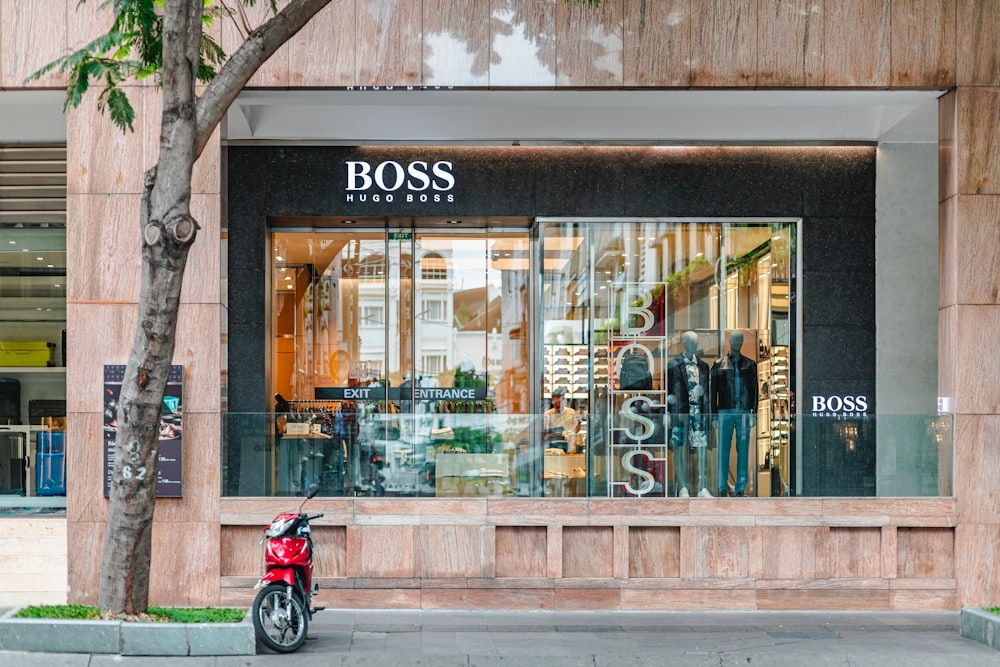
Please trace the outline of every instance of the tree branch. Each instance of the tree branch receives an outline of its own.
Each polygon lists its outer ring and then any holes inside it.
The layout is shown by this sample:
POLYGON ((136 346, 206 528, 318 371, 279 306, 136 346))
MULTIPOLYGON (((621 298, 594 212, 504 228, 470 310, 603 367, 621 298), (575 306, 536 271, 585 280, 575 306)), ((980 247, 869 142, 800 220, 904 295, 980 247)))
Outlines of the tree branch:
POLYGON ((328 4, 331 0, 292 0, 284 9, 251 34, 223 66, 197 102, 197 124, 195 144, 195 156, 200 155, 213 131, 252 75, 277 49, 294 35, 320 10, 328 4))

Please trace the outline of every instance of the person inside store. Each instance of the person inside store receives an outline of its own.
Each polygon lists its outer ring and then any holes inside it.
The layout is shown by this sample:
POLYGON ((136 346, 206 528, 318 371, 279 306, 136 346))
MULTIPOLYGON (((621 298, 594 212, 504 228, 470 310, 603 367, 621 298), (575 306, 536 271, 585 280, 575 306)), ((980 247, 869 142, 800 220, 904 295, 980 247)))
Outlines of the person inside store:
POLYGON ((735 484, 732 495, 745 497, 748 478, 748 459, 750 435, 756 425, 757 395, 757 363, 741 353, 745 335, 737 329, 729 333, 729 352, 714 362, 711 371, 711 397, 710 406, 718 424, 718 485, 720 498, 729 494, 728 473, 730 469, 731 447, 735 435, 737 463, 735 484))
POLYGON ((691 497, 687 486, 691 483, 689 461, 693 455, 695 461, 698 493, 698 497, 712 497, 707 487, 707 437, 706 430, 708 410, 709 365, 697 355, 699 344, 698 333, 688 330, 682 336, 682 352, 669 360, 667 368, 668 395, 667 406, 671 424, 669 446, 673 450, 675 479, 678 496, 684 498, 691 497))
POLYGON ((554 448, 561 449, 569 453, 573 453, 575 449, 575 436, 579 429, 579 424, 576 411, 572 408, 565 405, 565 389, 557 388, 551 393, 551 407, 544 412, 543 439, 546 448, 554 448))

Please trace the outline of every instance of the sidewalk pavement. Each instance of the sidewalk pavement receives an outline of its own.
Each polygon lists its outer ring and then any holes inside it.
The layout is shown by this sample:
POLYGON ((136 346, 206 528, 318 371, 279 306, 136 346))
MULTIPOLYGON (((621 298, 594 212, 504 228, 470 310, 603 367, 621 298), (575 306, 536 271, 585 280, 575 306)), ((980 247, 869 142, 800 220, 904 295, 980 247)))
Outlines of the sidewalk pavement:
POLYGON ((51 654, 0 651, 0 665, 7 667, 110 667, 120 665, 223 667, 263 666, 332 667, 617 667, 624 664, 637 667, 808 666, 947 667, 1000 666, 1000 652, 959 636, 959 612, 704 612, 325 610, 314 615, 306 644, 294 655, 278 655, 258 645, 257 656, 180 658, 123 657, 115 655, 51 654))

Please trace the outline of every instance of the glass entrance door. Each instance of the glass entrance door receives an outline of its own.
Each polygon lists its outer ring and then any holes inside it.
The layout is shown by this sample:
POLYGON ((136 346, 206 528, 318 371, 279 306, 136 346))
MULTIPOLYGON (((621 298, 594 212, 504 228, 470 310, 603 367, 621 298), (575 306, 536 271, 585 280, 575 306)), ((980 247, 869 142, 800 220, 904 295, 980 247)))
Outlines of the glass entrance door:
POLYGON ((516 449, 527 449, 530 431, 528 365, 529 238, 527 229, 487 229, 482 221, 459 221, 454 228, 443 220, 351 220, 334 228, 273 232, 273 269, 272 373, 277 427, 274 446, 272 488, 275 494, 297 494, 312 481, 327 495, 488 496, 513 495, 518 491, 516 449))

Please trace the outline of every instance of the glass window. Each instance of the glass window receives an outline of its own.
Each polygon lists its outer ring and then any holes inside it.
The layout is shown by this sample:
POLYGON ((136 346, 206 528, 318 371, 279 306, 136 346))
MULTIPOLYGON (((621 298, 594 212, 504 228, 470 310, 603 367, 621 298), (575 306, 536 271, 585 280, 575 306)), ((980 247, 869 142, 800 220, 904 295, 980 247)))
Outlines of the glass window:
MULTIPOLYGON (((797 409, 797 220, 633 219, 541 219, 514 229, 480 226, 457 230, 434 221, 378 219, 350 228, 273 232, 271 385, 276 399, 265 486, 269 494, 298 494, 308 482, 318 482, 326 495, 601 497, 791 496, 801 492, 803 451, 850 458, 873 436, 874 422, 862 397, 835 397, 797 409)), ((925 486, 937 488, 937 462, 950 456, 950 422, 934 416, 914 416, 892 432, 917 438, 928 459, 925 486)))

